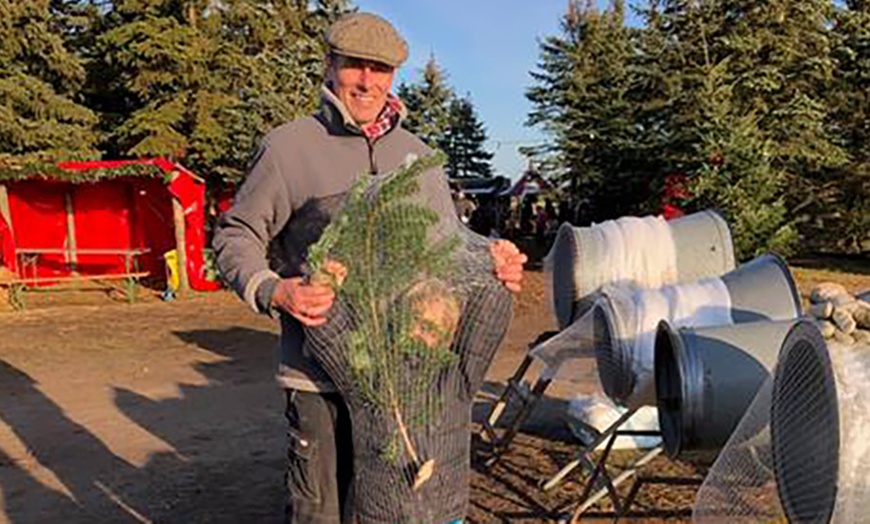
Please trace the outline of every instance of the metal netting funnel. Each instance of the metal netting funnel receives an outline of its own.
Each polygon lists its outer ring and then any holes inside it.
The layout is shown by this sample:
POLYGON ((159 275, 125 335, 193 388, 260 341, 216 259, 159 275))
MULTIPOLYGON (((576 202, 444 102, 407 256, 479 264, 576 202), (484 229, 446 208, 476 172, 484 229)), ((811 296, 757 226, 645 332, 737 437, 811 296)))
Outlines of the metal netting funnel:
POLYGON ((559 326, 564 328, 591 307, 595 300, 593 293, 606 283, 631 283, 645 287, 655 287, 721 275, 735 268, 735 262, 731 235, 727 224, 720 215, 712 211, 704 211, 668 221, 655 217, 625 217, 589 227, 575 227, 567 223, 560 227, 547 259, 548 290, 559 326), (643 262, 631 264, 631 260, 643 262))
POLYGON ((355 522, 384 524, 452 521, 464 517, 469 495, 471 405, 511 319, 512 296, 493 274, 489 240, 469 232, 457 219, 439 171, 431 159, 422 159, 385 176, 364 178, 350 191, 344 206, 309 256, 314 278, 328 278, 338 297, 323 326, 306 330, 306 347, 328 373, 347 404, 352 422, 354 461, 355 522), (330 270, 336 261, 347 270, 340 272, 330 270))
POLYGON ((840 442, 840 434, 836 385, 831 361, 826 346, 807 337, 794 340, 785 348, 775 376, 771 398, 771 422, 770 429, 774 469, 780 498, 787 517, 791 522, 829 522, 833 512, 837 494, 840 442))
POLYGON ((530 355, 541 361, 545 367, 541 375, 552 379, 558 374, 566 362, 594 357, 596 343, 609 343, 602 340, 603 333, 596 333, 592 310, 581 315, 558 333, 532 349, 530 355))
POLYGON ((667 286, 653 290, 641 289, 631 286, 605 286, 593 309, 593 332, 597 338, 594 343, 599 373, 603 388, 610 398, 623 405, 634 407, 655 404, 654 352, 657 328, 661 320, 665 320, 677 327, 704 327, 767 320, 786 320, 798 318, 801 312, 799 298, 793 278, 786 264, 776 255, 765 255, 747 263, 717 279, 708 279, 692 283, 667 286))
POLYGON ((633 351, 637 320, 635 312, 636 308, 632 295, 618 292, 616 288, 610 288, 595 305, 589 313, 594 341, 592 345, 595 349, 597 366, 602 387, 607 396, 617 402, 625 403, 632 393, 635 386, 634 359, 633 351))
MULTIPOLYGON (((619 343, 605 338, 610 332, 602 329, 604 319, 596 317, 597 308, 593 308, 577 318, 566 328, 531 349, 530 356, 544 366, 539 375, 541 380, 546 380, 548 399, 551 403, 562 403, 561 416, 574 436, 587 446, 597 439, 629 411, 624 407, 615 405, 607 398, 598 378, 596 355, 596 345, 619 343)), ((649 408, 633 414, 625 420, 623 430, 654 431, 658 428, 654 409, 649 408)), ((619 436, 612 449, 629 449, 655 447, 661 441, 656 435, 619 436)), ((606 445, 603 441, 599 447, 603 449, 606 445)))
POLYGON ((866 474, 870 455, 870 346, 827 344, 813 322, 802 321, 792 329, 783 344, 774 374, 762 387, 712 468, 698 494, 693 517, 695 522, 736 522, 851 523, 870 522, 870 477, 866 474))

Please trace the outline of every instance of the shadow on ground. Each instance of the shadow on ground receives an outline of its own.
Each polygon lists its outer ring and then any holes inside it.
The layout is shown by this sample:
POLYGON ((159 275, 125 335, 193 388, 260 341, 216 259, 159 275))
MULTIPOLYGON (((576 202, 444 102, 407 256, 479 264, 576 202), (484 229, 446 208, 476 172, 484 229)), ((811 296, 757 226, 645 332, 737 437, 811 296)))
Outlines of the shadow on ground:
POLYGON ((180 396, 156 401, 128 389, 114 388, 116 405, 121 412, 146 431, 170 445, 174 451, 153 453, 140 468, 117 456, 110 447, 81 424, 69 418, 62 408, 41 392, 29 374, 0 359, 0 418, 27 449, 26 459, 14 461, 0 450, 0 490, 3 494, 5 516, 11 524, 28 524, 36 522, 103 523, 147 522, 176 523, 207 522, 211 523, 276 522, 282 514, 284 451, 283 399, 273 379, 276 335, 246 328, 175 332, 178 339, 224 357, 218 362, 198 362, 194 367, 208 379, 204 386, 180 385, 180 396), (54 477, 62 488, 52 489, 35 477, 37 469, 40 476, 54 477))

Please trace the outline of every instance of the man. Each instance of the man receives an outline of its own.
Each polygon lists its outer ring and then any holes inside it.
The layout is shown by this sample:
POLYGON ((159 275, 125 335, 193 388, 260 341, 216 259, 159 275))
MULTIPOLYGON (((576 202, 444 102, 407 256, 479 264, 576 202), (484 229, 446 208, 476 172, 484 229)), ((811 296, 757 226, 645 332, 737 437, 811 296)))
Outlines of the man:
MULTIPOLYGON (((407 44, 387 21, 369 13, 357 13, 342 17, 327 31, 329 50, 322 108, 318 114, 279 126, 265 137, 232 208, 220 218, 214 240, 218 264, 226 280, 255 311, 281 317, 281 359, 277 380, 287 391, 287 411, 289 443, 287 523, 340 523, 352 478, 353 459, 349 417, 343 401, 314 358, 303 349, 304 327, 322 326, 335 297, 329 286, 303 280, 306 248, 316 242, 356 177, 390 172, 400 166, 410 153, 421 156, 429 152, 422 142, 399 126, 405 108, 391 93, 394 71, 407 57, 407 44), (271 263, 267 262, 267 248, 272 242, 271 263)), ((513 292, 519 291, 525 257, 510 242, 491 246, 496 276, 513 292)), ((426 199, 449 203, 449 212, 454 212, 446 179, 441 187, 432 188, 426 199)))

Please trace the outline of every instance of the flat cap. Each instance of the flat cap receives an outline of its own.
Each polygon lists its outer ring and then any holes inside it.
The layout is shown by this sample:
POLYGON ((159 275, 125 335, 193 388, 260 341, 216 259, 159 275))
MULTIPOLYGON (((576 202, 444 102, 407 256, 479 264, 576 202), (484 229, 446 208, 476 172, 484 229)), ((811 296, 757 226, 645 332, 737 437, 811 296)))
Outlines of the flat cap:
POLYGON ((408 57, 408 47, 405 41, 388 21, 374 14, 361 12, 341 16, 327 31, 326 40, 332 52, 340 55, 377 61, 398 68, 408 57))

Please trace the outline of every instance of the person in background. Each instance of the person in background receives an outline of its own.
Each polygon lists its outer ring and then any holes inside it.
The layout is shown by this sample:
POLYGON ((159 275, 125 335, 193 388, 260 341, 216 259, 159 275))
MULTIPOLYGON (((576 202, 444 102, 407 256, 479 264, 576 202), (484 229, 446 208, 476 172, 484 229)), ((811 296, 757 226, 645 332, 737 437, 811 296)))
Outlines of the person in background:
POLYGON ((458 189, 454 194, 454 201, 456 206, 456 210, 461 222, 464 224, 468 225, 475 211, 478 207, 473 200, 462 191, 458 189))
POLYGON ((535 223, 535 230, 536 238, 539 244, 543 244, 546 231, 547 221, 547 213, 544 206, 540 204, 536 204, 534 209, 535 223))

